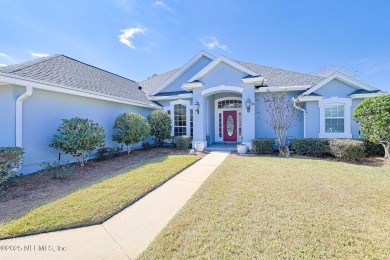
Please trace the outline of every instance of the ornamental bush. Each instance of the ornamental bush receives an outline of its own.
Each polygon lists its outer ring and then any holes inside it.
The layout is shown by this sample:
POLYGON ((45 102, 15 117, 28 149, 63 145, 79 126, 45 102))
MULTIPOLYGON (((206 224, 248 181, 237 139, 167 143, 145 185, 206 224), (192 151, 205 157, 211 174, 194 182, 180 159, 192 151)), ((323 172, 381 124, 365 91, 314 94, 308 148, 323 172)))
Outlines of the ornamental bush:
POLYGON ((19 147, 0 147, 0 195, 4 193, 5 193, 5 189, 8 187, 10 182, 12 182, 13 178, 14 178, 16 173, 13 169, 18 169, 21 165, 22 161, 23 149, 19 147))
POLYGON ((350 162, 359 161, 363 158, 365 157, 365 151, 364 142, 360 140, 342 139, 333 139, 329 141, 329 145, 331 154, 336 158, 341 161, 350 162))
POLYGON ((99 148, 96 153, 96 158, 99 160, 105 160, 120 156, 121 155, 123 151, 122 147, 118 147, 114 148, 110 147, 101 147, 103 148, 99 148))
POLYGON ((274 153, 274 149, 275 143, 274 139, 268 138, 260 138, 258 139, 253 139, 252 142, 252 147, 253 153, 258 155, 263 154, 270 154, 274 153))
POLYGON ((175 136, 174 139, 174 143, 178 149, 188 149, 190 146, 192 139, 192 137, 188 136, 175 136))
POLYGON ((291 145, 293 149, 294 149, 296 154, 317 157, 325 157, 329 155, 330 155, 329 139, 309 138, 301 138, 299 139, 295 139, 291 141, 291 145))
POLYGON ((365 153, 366 151, 367 156, 383 156, 385 155, 385 151, 383 145, 381 144, 375 143, 370 141, 366 139, 364 139, 365 153))
POLYGON ((353 116, 354 120, 360 123, 360 130, 362 135, 370 141, 382 145, 384 149, 384 154, 385 158, 390 160, 390 95, 389 95, 366 99, 359 104, 353 112, 353 116))
POLYGON ((105 133, 104 128, 90 119, 84 119, 77 117, 69 119, 63 119, 62 124, 58 127, 57 131, 58 133, 54 135, 51 142, 49 146, 64 152, 66 154, 71 154, 76 160, 79 165, 83 167, 85 163, 92 151, 99 147, 104 147, 105 133))
POLYGON ((115 123, 113 129, 113 140, 121 144, 125 144, 127 147, 128 154, 133 150, 133 146, 138 143, 143 141, 151 134, 151 129, 149 124, 145 117, 137 113, 133 113, 124 113, 120 115, 116 118, 115 123))
POLYGON ((149 115, 148 120, 149 123, 151 128, 151 135, 154 136, 156 142, 156 146, 162 146, 163 144, 164 139, 166 139, 170 138, 172 127, 172 121, 170 115, 164 111, 160 109, 156 109, 158 110, 155 110, 149 115))

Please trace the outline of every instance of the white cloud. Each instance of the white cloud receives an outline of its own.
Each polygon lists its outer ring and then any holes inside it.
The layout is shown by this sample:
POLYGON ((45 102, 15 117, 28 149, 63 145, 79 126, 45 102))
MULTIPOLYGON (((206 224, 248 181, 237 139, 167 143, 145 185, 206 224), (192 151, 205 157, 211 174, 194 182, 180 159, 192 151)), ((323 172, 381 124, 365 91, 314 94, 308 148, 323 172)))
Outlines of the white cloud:
POLYGON ((30 53, 33 57, 37 57, 40 58, 49 56, 49 54, 41 53, 30 52, 30 53))
POLYGON ((8 65, 0 63, 0 67, 4 67, 8 65))
POLYGON ((131 39, 137 34, 145 34, 144 30, 140 28, 130 28, 128 29, 123 29, 121 30, 122 34, 119 35, 119 41, 124 44, 134 49, 136 48, 130 40, 131 39))
POLYGON ((205 37, 200 39, 201 43, 206 47, 209 49, 219 48, 225 51, 226 51, 228 50, 228 46, 219 42, 219 41, 216 37, 212 36, 207 36, 205 37))
POLYGON ((0 57, 5 57, 3 58, 8 57, 8 55, 4 53, 0 52, 0 57))
POLYGON ((154 4, 155 6, 160 7, 170 12, 173 12, 173 9, 165 3, 162 1, 155 1, 154 4))

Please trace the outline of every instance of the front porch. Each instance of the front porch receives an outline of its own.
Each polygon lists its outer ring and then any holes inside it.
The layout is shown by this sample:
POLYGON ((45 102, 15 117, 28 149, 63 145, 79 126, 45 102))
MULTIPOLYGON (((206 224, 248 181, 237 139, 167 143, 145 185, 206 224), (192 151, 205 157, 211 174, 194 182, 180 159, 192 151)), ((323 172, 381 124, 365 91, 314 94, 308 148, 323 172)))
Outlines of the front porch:
POLYGON ((224 151, 229 152, 236 151, 237 149, 237 144, 240 144, 236 142, 228 143, 221 142, 217 142, 208 146, 203 150, 208 151, 224 151))

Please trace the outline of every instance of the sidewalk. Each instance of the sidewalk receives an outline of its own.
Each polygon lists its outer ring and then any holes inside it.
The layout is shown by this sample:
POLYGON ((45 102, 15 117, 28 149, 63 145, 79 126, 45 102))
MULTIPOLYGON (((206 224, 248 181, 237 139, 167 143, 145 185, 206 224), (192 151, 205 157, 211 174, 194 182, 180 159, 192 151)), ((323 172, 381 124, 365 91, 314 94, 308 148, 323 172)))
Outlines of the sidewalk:
POLYGON ((137 202, 100 225, 42 234, 0 241, 0 259, 133 259, 140 254, 184 205, 202 184, 228 155, 228 152, 212 152, 137 202))

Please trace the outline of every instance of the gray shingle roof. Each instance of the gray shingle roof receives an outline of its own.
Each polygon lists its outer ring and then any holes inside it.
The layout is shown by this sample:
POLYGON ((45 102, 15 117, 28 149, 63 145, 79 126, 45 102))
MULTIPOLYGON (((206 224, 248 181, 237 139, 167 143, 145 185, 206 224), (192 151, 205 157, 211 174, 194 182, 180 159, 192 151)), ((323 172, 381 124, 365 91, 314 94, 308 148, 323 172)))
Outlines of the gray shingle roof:
POLYGON ((373 93, 377 93, 381 91, 379 90, 372 90, 372 91, 361 89, 359 89, 355 91, 350 94, 350 95, 359 94, 364 94, 373 93))
MULTIPOLYGON (((313 86, 320 82, 320 81, 324 79, 323 77, 307 74, 295 72, 277 68, 262 65, 246 62, 236 60, 234 61, 266 78, 268 82, 268 86, 273 87, 297 86, 306 85, 313 86)), ((166 81, 180 69, 180 68, 158 75, 140 82, 139 83, 143 88, 144 92, 149 95, 166 81)))
POLYGON ((172 70, 159 75, 157 75, 143 81, 139 82, 139 84, 144 92, 149 95, 151 93, 160 86, 166 81, 174 75, 180 68, 179 68, 172 70))
POLYGON ((152 104, 144 93, 138 89, 139 85, 137 82, 128 79, 90 65, 84 63, 60 54, 50 56, 0 68, 0 72, 43 82, 57 84, 62 86, 109 96, 123 99, 149 105, 152 104))
POLYGON ((262 65, 240 61, 236 61, 236 62, 266 78, 268 82, 268 86, 273 87, 295 86, 306 85, 310 85, 312 86, 318 83, 325 78, 322 77, 308 74, 295 72, 277 68, 262 65))

